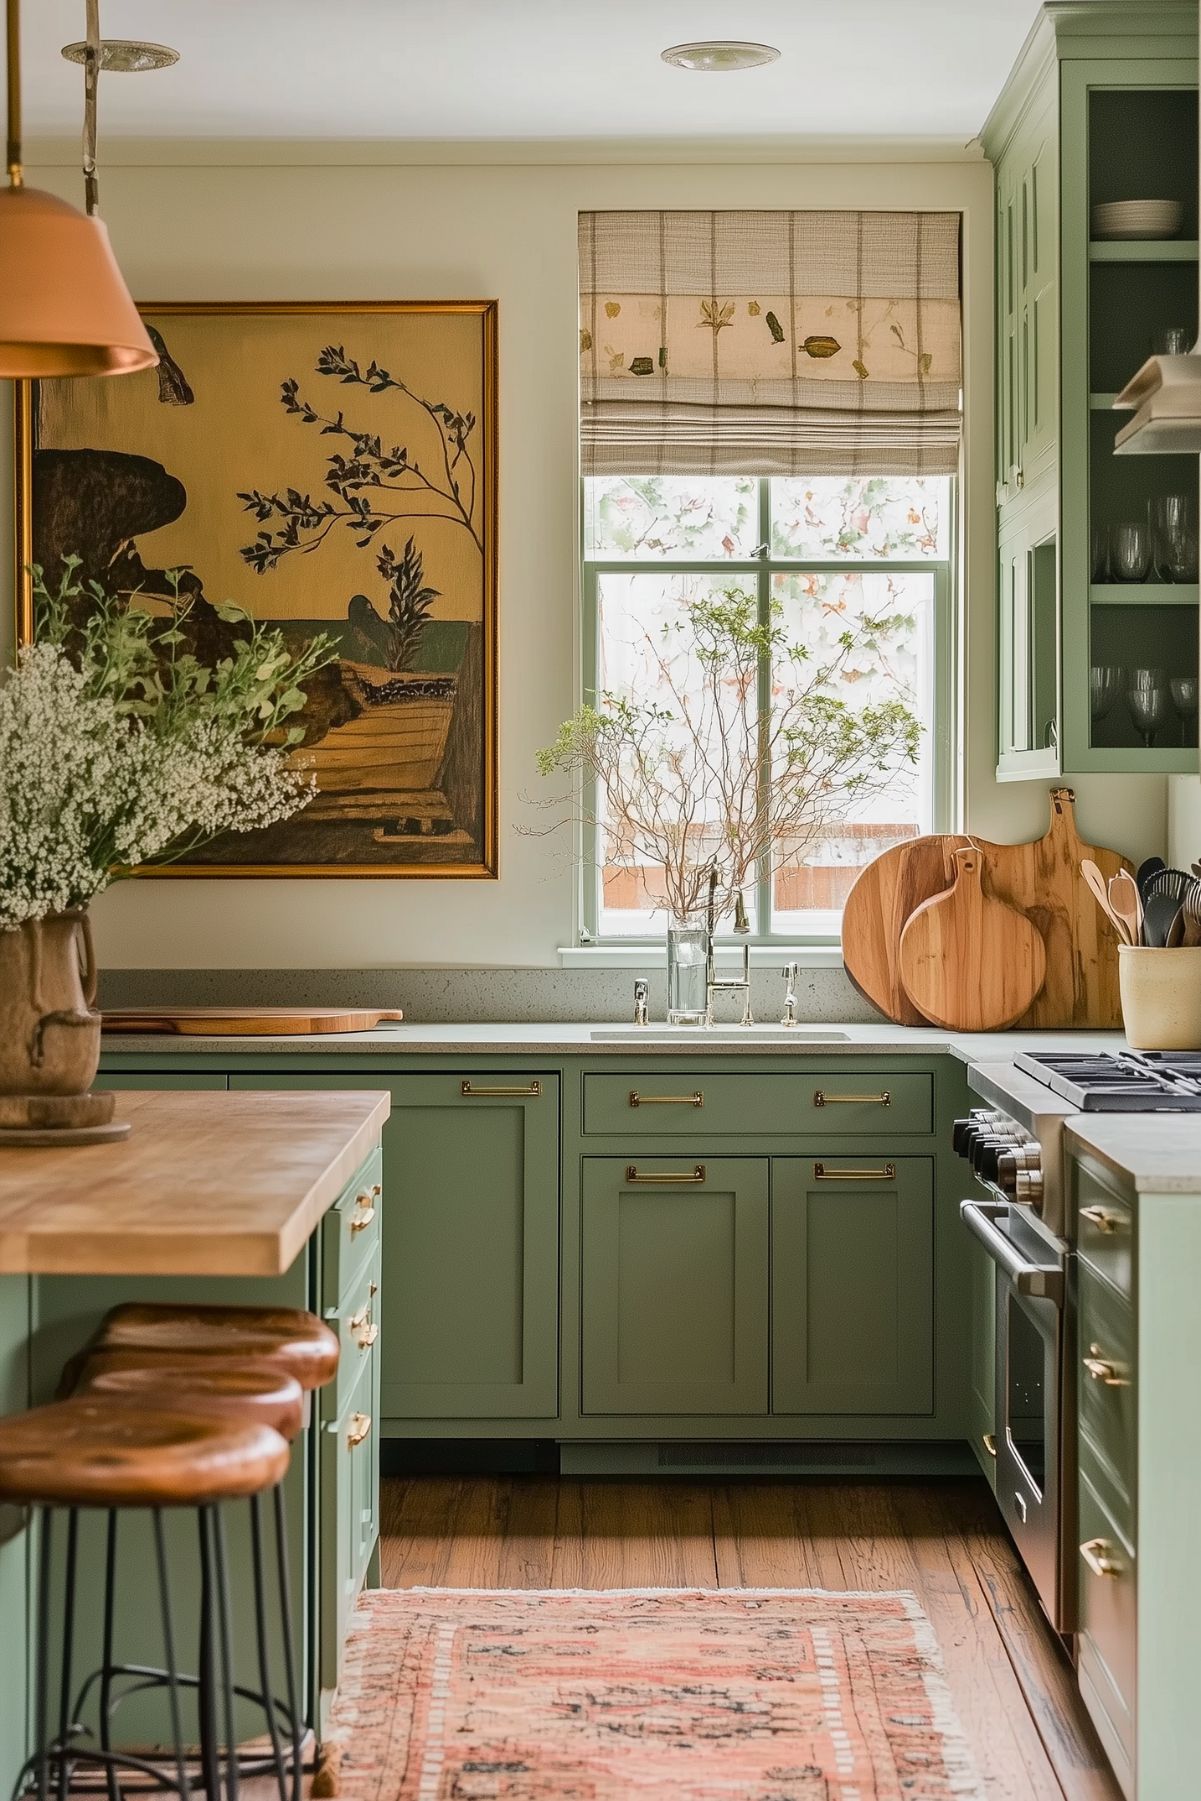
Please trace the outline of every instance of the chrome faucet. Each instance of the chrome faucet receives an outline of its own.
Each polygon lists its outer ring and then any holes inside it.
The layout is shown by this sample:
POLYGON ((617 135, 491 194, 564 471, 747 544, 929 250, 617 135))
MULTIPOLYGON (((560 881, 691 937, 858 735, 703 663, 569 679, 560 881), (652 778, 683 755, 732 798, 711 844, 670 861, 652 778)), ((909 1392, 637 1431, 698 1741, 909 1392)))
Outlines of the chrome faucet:
POLYGON ((634 1002, 633 1025, 640 1027, 646 1027, 649 1023, 649 982, 645 979, 636 979, 634 983, 634 1002))
POLYGON ((797 999, 795 988, 800 967, 796 961, 788 961, 782 971, 786 986, 783 1015, 780 1023, 784 1027, 794 1027, 797 1023, 797 999))

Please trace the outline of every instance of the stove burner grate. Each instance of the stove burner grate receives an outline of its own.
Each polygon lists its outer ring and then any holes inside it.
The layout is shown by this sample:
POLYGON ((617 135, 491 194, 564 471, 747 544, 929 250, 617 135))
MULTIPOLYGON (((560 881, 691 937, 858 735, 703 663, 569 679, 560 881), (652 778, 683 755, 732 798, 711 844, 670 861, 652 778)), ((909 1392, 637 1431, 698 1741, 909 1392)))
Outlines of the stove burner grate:
POLYGON ((1201 1052, 1126 1052, 1116 1053, 1020 1052, 1014 1058, 1015 1065, 1084 1112, 1146 1112, 1201 1113, 1201 1052))

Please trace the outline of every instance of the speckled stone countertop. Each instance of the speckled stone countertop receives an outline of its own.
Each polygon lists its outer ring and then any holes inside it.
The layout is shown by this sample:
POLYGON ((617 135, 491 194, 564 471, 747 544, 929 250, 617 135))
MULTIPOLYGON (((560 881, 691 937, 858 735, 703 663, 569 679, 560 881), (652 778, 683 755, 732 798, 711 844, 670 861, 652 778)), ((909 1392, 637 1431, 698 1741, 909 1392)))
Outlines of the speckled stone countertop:
POLYGON ((1201 1115, 1161 1114, 1103 1114, 1075 1115, 1065 1127, 1068 1150, 1086 1153, 1106 1165, 1139 1194, 1201 1194, 1201 1115))
POLYGON ((624 1058, 647 1056, 692 1057, 895 1055, 954 1055, 965 1063, 1009 1061, 1019 1050, 1067 1048, 1080 1051, 1121 1049, 1125 1042, 1117 1032, 1095 1032, 956 1034, 936 1028, 909 1028, 888 1024, 800 1024, 792 1034, 770 1025, 745 1030, 725 1025, 712 1033, 692 1028, 632 1027, 626 1022, 608 1026, 590 1024, 460 1024, 389 1024, 365 1033, 291 1036, 196 1036, 108 1034, 103 1040, 106 1059, 119 1055, 335 1055, 365 1057, 409 1055, 598 1056, 624 1058), (597 1032, 624 1034, 620 1039, 594 1037, 597 1032))

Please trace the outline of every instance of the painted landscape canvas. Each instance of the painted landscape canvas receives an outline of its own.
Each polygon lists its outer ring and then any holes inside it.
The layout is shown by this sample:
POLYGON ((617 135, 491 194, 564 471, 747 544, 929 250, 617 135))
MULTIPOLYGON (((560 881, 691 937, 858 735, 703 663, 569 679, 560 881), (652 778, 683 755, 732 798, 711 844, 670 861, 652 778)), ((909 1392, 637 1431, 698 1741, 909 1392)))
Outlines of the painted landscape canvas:
POLYGON ((316 774, 317 797, 297 816, 260 832, 229 835, 178 867, 185 873, 485 876, 495 874, 495 408, 495 302, 345 306, 149 306, 142 310, 162 360, 149 372, 117 379, 44 382, 33 386, 25 414, 23 542, 31 559, 52 575, 67 553, 83 558, 83 575, 145 607, 168 605, 167 571, 184 569, 190 634, 200 655, 219 659, 230 624, 227 602, 299 639, 333 636, 338 656, 308 687, 297 756, 316 774))

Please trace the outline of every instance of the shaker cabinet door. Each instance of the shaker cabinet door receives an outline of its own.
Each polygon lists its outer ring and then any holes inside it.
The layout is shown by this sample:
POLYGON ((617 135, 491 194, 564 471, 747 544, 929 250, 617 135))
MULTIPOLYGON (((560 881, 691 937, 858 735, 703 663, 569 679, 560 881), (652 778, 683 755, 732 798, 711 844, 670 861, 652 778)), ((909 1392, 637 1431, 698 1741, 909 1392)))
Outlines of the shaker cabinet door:
POLYGON ((773 1414, 916 1415, 933 1410, 933 1160, 924 1158, 884 1159, 873 1151, 871 1157, 772 1160, 772 1238, 773 1414))
POLYGON ((636 1155, 628 1159, 584 1158, 582 1166, 582 1411, 592 1415, 765 1415, 768 1407, 768 1161, 755 1158, 636 1155))

